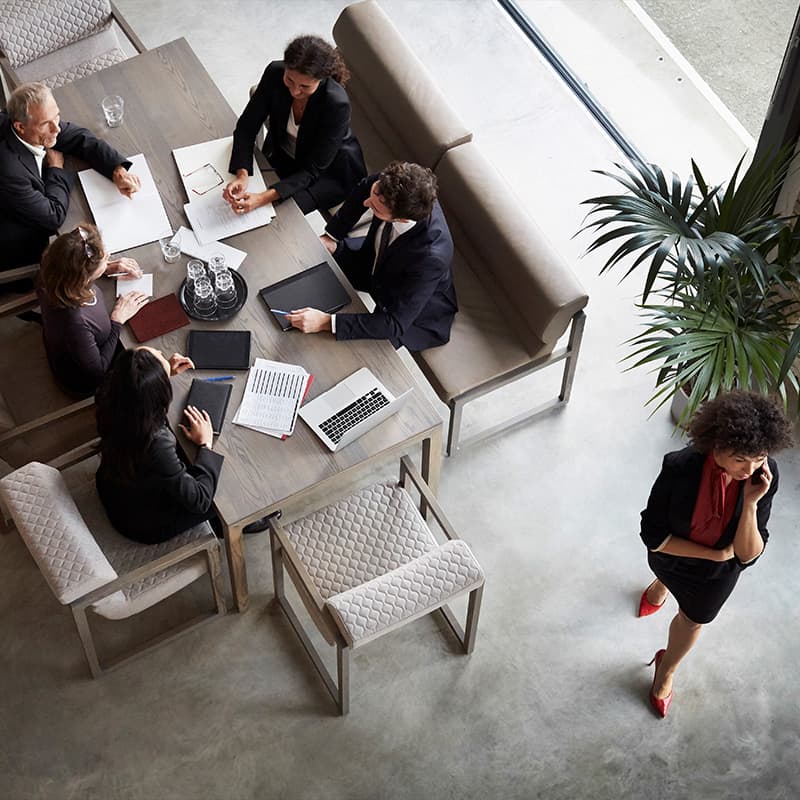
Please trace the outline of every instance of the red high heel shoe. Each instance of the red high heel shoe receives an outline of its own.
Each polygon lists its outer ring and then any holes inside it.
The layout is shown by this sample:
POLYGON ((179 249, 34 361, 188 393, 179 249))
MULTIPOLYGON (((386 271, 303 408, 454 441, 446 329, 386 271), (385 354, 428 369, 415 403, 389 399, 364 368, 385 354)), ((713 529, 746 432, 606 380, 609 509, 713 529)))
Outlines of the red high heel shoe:
POLYGON ((649 589, 655 582, 654 580, 643 592, 641 597, 637 617, 644 617, 655 613, 662 608, 666 600, 666 598, 661 604, 657 605, 652 604, 647 598, 647 593, 649 589))
POLYGON ((661 660, 665 652, 665 649, 660 649, 655 654, 647 666, 655 664, 655 672, 649 696, 650 704, 656 712, 661 718, 665 718, 673 698, 673 690, 664 698, 657 698, 654 693, 656 674, 661 660))

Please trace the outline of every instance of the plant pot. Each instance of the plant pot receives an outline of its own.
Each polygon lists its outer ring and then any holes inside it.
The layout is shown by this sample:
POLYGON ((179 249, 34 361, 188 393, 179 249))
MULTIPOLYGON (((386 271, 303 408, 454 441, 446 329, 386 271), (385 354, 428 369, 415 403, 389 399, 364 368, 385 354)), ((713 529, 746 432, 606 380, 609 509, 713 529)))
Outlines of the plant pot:
POLYGON ((681 422, 681 419, 688 405, 688 395, 684 387, 680 387, 673 395, 670 407, 671 416, 674 422, 682 428, 686 430, 688 423, 688 419, 681 422))

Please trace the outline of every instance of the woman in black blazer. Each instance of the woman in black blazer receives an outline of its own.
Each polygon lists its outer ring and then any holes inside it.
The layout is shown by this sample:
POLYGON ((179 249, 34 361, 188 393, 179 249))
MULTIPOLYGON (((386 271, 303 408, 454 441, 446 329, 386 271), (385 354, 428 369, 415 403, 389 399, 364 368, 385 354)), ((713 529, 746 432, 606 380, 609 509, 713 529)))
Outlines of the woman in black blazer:
POLYGON ((186 465, 178 451, 176 439, 167 425, 167 412, 172 399, 170 377, 194 366, 187 357, 176 354, 168 361, 159 351, 147 346, 120 353, 97 395, 97 421, 101 442, 101 463, 96 475, 97 489, 112 525, 126 537, 144 543, 155 543, 167 540, 213 516, 213 501, 224 457, 212 451, 213 437, 212 425, 207 413, 191 406, 184 411, 187 425, 179 425, 186 437, 199 446, 194 464, 186 465))
POLYGON ((791 445, 790 425, 780 409, 763 395, 733 391, 704 404, 689 424, 690 448, 667 454, 641 517, 641 537, 648 549, 648 562, 657 579, 642 593, 638 616, 647 616, 659 610, 671 592, 680 607, 670 626, 667 647, 654 654, 655 672, 649 701, 660 717, 665 717, 673 696, 672 683, 675 669, 697 640, 702 627, 713 620, 733 590, 743 569, 751 565, 761 554, 769 536, 767 525, 778 484, 777 463, 767 455, 791 445))
POLYGON ((293 197, 304 214, 319 208, 328 208, 343 201, 352 188, 367 174, 360 146, 350 129, 350 104, 344 86, 350 75, 337 50, 318 37, 302 36, 292 41, 285 50, 284 59, 269 64, 235 128, 229 171, 237 176, 225 188, 223 195, 237 213, 245 213, 258 207, 293 197), (247 192, 248 179, 252 172, 254 142, 261 126, 266 124, 268 130, 263 151, 280 179, 262 193, 247 192))

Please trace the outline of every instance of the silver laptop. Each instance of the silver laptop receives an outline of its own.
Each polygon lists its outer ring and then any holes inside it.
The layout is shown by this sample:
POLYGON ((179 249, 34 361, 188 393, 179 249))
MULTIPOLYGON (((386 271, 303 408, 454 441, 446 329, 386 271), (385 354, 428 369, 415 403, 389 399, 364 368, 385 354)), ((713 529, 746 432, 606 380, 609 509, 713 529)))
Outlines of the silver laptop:
POLYGON ((395 398, 368 368, 361 368, 329 390, 302 407, 299 412, 300 416, 331 451, 336 451, 349 444, 400 410, 408 399, 412 388, 395 398))

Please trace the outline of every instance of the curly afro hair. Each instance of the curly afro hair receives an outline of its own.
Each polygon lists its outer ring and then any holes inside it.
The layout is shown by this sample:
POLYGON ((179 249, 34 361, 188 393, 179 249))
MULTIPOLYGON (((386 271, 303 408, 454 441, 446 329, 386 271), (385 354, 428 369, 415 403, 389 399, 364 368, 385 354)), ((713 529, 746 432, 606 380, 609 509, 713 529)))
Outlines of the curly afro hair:
POLYGON ((693 445, 701 452, 708 453, 715 449, 752 457, 777 451, 792 446, 791 425, 782 411, 771 399, 755 393, 736 391, 720 395, 702 405, 689 424, 689 434, 693 445))

